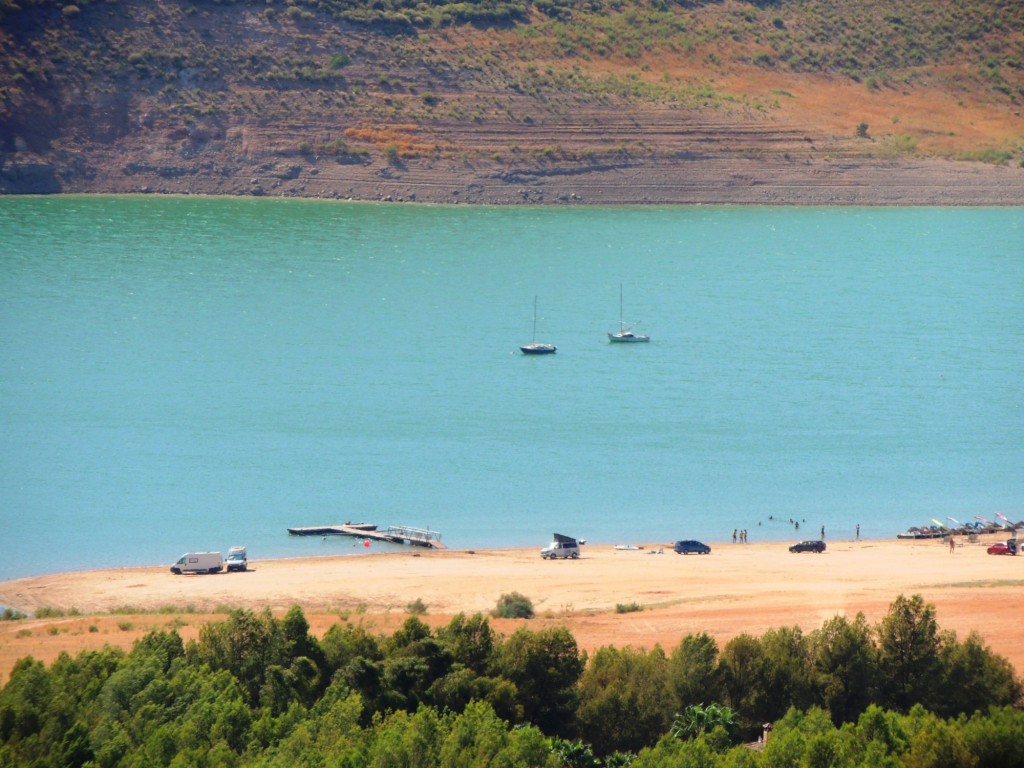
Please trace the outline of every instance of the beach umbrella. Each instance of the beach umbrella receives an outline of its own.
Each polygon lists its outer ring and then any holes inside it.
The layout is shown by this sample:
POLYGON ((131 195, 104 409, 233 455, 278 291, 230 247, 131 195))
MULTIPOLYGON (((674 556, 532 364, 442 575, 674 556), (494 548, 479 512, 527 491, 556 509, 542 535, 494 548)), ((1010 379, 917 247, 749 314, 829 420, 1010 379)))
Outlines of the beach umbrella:
POLYGON ((945 528, 948 526, 946 526, 935 518, 931 518, 931 522, 941 528, 945 528))
POLYGON ((987 525, 992 525, 991 521, 989 521, 985 518, 977 514, 974 518, 986 524, 987 525))
POLYGON ((956 525, 960 526, 963 524, 956 520, 957 519, 950 517, 952 516, 947 516, 947 520, 948 519, 955 523, 956 525))
POLYGON ((999 512, 995 512, 996 517, 997 516, 1006 523, 1005 527, 1011 530, 1016 531, 1018 525, 1009 520, 1006 516, 999 512))

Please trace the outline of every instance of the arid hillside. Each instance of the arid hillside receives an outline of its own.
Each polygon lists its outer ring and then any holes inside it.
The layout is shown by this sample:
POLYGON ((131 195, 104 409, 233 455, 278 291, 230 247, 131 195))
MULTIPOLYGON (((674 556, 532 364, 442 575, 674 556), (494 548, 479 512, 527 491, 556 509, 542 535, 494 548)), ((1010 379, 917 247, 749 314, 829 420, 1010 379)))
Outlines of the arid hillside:
POLYGON ((668 3, 626 0, 493 0, 431 4, 406 0, 56 0, 0 0, 0 192, 134 192, 276 195, 453 202, 655 202, 1024 204, 1024 6, 1014 0, 921 0, 668 3))

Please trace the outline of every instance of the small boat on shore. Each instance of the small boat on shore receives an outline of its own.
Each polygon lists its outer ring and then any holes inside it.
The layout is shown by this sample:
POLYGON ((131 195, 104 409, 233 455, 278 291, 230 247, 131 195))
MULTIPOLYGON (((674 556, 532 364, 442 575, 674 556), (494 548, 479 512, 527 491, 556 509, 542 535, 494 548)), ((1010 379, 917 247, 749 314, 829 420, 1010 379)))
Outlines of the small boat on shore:
POLYGON ((898 533, 895 538, 902 540, 920 540, 941 538, 948 534, 948 531, 934 527, 909 528, 906 532, 898 533))
POLYGON ((994 513, 1003 522, 994 522, 980 515, 975 516, 975 522, 968 522, 964 523, 950 516, 945 518, 956 526, 952 528, 936 518, 931 518, 931 525, 913 526, 903 532, 895 534, 898 540, 917 540, 938 539, 950 536, 967 536, 1000 533, 1008 531, 1012 532, 1024 527, 1024 520, 1014 523, 1001 513, 994 513))

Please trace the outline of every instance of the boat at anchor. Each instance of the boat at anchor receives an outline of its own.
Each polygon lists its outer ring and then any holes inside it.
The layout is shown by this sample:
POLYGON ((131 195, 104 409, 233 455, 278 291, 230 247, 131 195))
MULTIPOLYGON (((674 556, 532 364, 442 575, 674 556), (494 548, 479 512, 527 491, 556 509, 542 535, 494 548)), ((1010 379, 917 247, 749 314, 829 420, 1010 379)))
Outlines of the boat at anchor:
POLYGON ((635 333, 631 327, 627 327, 624 323, 623 316, 623 295, 622 286, 620 283, 620 328, 618 332, 609 332, 608 335, 609 342, 620 343, 650 342, 650 337, 646 335, 635 333))
POLYGON ((525 354, 532 355, 552 354, 556 352, 556 346, 552 344, 542 343, 536 342, 537 299, 535 295, 534 305, 533 328, 533 338, 532 343, 520 346, 521 351, 525 354))

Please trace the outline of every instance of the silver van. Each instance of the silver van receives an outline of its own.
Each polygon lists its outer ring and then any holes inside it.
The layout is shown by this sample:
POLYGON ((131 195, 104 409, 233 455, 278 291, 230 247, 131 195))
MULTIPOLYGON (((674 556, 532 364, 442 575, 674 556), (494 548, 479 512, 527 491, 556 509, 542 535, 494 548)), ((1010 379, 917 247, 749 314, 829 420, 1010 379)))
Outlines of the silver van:
POLYGON ((545 548, 540 551, 541 559, 578 559, 580 555, 580 545, 585 543, 585 540, 578 540, 572 537, 566 536, 555 532, 553 541, 545 548))

